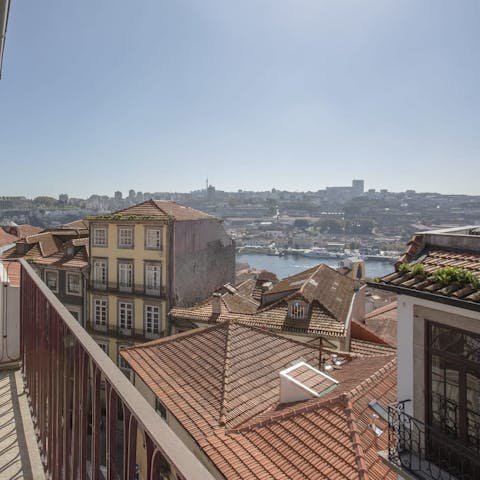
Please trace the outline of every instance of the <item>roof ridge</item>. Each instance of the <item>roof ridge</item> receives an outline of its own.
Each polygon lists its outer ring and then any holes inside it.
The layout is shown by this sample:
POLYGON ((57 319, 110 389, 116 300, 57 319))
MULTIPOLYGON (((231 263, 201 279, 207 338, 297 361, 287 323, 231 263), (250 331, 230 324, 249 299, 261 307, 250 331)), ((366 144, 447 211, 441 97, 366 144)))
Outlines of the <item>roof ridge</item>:
POLYGON ((227 325, 225 346, 224 361, 224 367, 222 377, 222 387, 220 403, 220 413, 219 424, 222 426, 226 426, 227 420, 227 389, 229 385, 228 380, 230 372, 230 353, 231 347, 230 343, 231 335, 231 325, 229 322, 227 325))
POLYGON ((376 380, 384 376, 385 373, 395 364, 397 360, 396 355, 392 354, 391 355, 385 354, 387 355, 377 355, 374 357, 388 357, 393 356, 394 358, 388 362, 383 366, 372 374, 351 390, 344 394, 352 398, 353 398, 360 394, 367 386, 376 380))
POLYGON ((229 320, 204 328, 196 328, 190 329, 186 331, 160 338, 147 342, 135 345, 129 347, 125 347, 124 350, 128 350, 149 348, 154 345, 161 344, 169 343, 173 341, 194 335, 203 333, 207 331, 228 327, 229 320))
POLYGON ((351 398, 350 399, 347 393, 342 395, 345 407, 344 411, 347 417, 347 424, 349 428, 350 432, 350 437, 358 470, 359 480, 369 480, 368 470, 365 463, 364 454, 363 448, 361 444, 359 431, 358 431, 355 420, 353 410, 353 406, 351 398))
POLYGON ((301 287, 301 288, 297 291, 303 295, 303 293, 304 289, 308 282, 312 279, 314 275, 316 275, 318 271, 319 271, 323 264, 322 263, 317 266, 317 267, 312 273, 303 283, 301 287))
POLYGON ((252 430, 275 423, 279 421, 288 419, 298 415, 310 412, 322 407, 335 404, 343 401, 342 396, 345 394, 340 394, 326 400, 312 398, 312 402, 306 405, 303 405, 298 408, 293 407, 288 409, 285 413, 275 415, 275 414, 272 410, 270 415, 268 410, 256 416, 265 415, 269 416, 263 420, 255 422, 253 417, 248 420, 253 420, 249 423, 246 422, 237 427, 228 429, 228 433, 239 433, 252 430))

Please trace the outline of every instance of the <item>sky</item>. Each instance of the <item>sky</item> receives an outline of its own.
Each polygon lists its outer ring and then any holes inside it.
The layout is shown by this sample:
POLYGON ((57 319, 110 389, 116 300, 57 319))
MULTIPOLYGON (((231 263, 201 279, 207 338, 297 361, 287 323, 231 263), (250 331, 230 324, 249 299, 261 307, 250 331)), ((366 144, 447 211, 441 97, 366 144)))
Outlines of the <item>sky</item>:
POLYGON ((314 191, 329 186, 349 185, 353 178, 364 178, 366 188, 480 194, 477 174, 480 161, 480 0, 137 0, 83 0, 79 2, 60 0, 12 0, 0 92, 0 164, 3 178, 0 194, 33 196, 63 193, 84 198, 94 193, 113 195, 114 190, 165 191, 186 192, 204 187, 206 179, 218 189, 314 191))

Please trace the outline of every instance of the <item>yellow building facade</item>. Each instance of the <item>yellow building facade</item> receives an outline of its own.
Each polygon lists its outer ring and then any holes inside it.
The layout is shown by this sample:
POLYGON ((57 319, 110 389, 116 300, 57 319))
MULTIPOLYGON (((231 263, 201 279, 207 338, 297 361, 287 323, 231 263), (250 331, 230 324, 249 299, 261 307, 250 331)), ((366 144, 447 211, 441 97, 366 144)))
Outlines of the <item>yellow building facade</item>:
POLYGON ((154 339, 169 334, 168 311, 175 305, 189 306, 208 298, 215 289, 228 282, 234 282, 235 266, 235 248, 233 240, 225 231, 221 221, 205 213, 173 202, 150 200, 110 214, 89 217, 89 281, 87 330, 112 360, 130 376, 130 370, 119 354, 122 348, 154 339))
POLYGON ((122 367, 127 367, 120 361, 119 352, 123 347, 157 338, 166 334, 167 304, 167 288, 168 242, 167 238, 168 222, 140 220, 117 220, 105 218, 91 220, 90 231, 90 253, 89 330, 99 344, 115 363, 122 367))

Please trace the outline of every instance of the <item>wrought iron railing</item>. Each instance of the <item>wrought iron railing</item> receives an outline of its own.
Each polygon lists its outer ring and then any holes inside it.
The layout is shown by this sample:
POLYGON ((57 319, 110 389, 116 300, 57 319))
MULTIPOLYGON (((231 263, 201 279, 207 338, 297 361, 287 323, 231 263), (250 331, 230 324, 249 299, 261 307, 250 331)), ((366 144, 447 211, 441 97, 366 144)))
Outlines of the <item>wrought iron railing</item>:
POLYGON ((166 299, 166 286, 156 287, 158 288, 149 287, 143 284, 123 284, 116 282, 103 282, 92 280, 89 283, 89 290, 100 293, 115 293, 119 295, 126 294, 133 294, 137 296, 149 297, 162 299, 166 299))
POLYGON ((28 264, 21 259, 22 268, 21 285, 21 328, 22 370, 43 463, 48 478, 56 479, 135 479, 156 480, 162 477, 184 479, 213 479, 212 475, 174 433, 124 375, 52 293, 28 264))
POLYGON ((388 452, 389 460, 421 479, 442 480, 475 480, 480 479, 480 461, 479 454, 459 443, 458 439, 451 437, 411 416, 405 412, 406 401, 393 404, 388 407, 388 421, 389 425, 388 446, 388 452))

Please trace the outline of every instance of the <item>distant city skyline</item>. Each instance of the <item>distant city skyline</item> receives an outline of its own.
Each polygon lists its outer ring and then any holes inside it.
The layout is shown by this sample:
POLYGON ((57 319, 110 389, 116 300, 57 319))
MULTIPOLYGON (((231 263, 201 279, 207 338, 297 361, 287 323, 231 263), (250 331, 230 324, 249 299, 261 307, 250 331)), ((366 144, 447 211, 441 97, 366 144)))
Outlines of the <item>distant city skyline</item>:
MULTIPOLYGON (((129 195, 129 191, 133 190, 135 194, 139 193, 144 194, 148 193, 152 194, 159 193, 186 194, 206 190, 205 182, 197 187, 189 190, 149 190, 140 188, 138 189, 131 187, 122 189, 116 188, 111 191, 91 192, 84 195, 76 195, 66 191, 47 193, 43 192, 33 195, 29 193, 21 192, 13 194, 5 194, 4 190, 0 191, 0 197, 17 196, 25 197, 31 199, 43 196, 51 197, 57 199, 61 196, 66 194, 70 198, 88 199, 91 195, 106 196, 111 198, 115 198, 115 193, 120 191, 122 195, 122 199, 127 199, 129 195)), ((213 186, 216 190, 228 193, 238 193, 239 191, 250 192, 268 192, 274 189, 278 191, 285 191, 295 193, 317 192, 332 187, 352 187, 351 183, 347 182, 337 185, 326 185, 316 189, 304 190, 300 190, 284 189, 276 187, 255 190, 247 188, 242 188, 234 190, 229 190, 209 182, 209 186, 213 186)), ((428 191, 423 191, 410 188, 406 188, 402 190, 391 190, 383 186, 376 188, 368 185, 365 180, 365 187, 364 192, 366 193, 370 190, 374 190, 379 193, 382 190, 386 190, 390 193, 403 193, 412 190, 417 194, 428 193, 434 193, 444 195, 463 195, 478 196, 480 193, 466 193, 452 192, 428 191)))
POLYGON ((352 178, 365 178, 365 188, 442 193, 479 194, 476 173, 480 159, 480 60, 480 5, 478 1, 352 0, 325 2, 314 0, 245 0, 241 2, 220 2, 211 0, 143 1, 132 5, 124 0, 85 1, 74 3, 55 0, 45 3, 28 0, 11 4, 0 92, 0 165, 5 176, 0 195, 55 196, 61 193, 84 198, 94 193, 112 195, 115 190, 187 192, 204 187, 206 178, 219 189, 314 191, 330 186, 349 185, 352 178))

